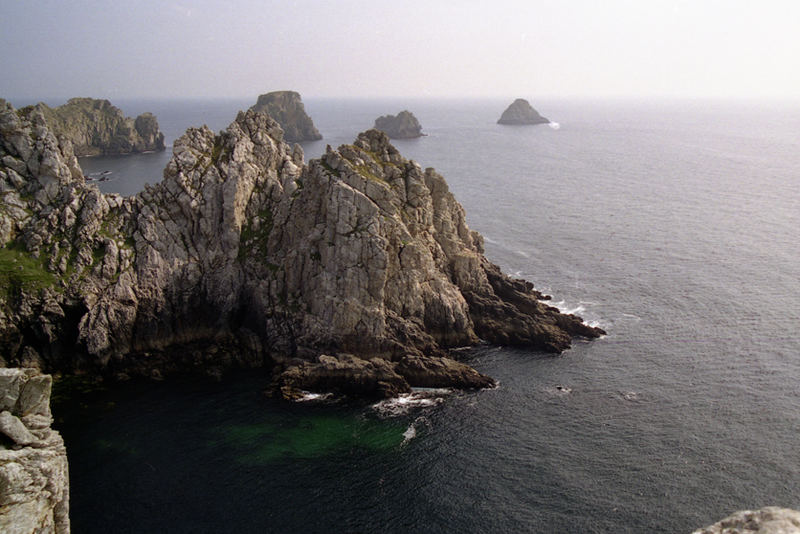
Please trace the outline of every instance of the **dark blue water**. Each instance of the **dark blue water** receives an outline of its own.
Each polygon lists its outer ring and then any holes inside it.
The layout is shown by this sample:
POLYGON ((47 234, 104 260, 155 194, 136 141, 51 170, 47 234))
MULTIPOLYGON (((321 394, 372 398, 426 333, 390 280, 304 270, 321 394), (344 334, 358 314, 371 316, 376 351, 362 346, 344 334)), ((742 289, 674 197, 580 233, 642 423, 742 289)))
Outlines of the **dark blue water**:
MULTIPOLYGON (((404 155, 439 170, 466 209, 469 224, 486 237, 487 255, 506 271, 530 279, 562 306, 607 329, 607 338, 579 343, 560 357, 524 350, 482 347, 461 353, 464 360, 501 381, 498 389, 469 394, 437 394, 415 406, 374 407, 331 403, 288 405, 265 399, 259 393, 266 377, 232 377, 220 384, 193 381, 127 385, 114 392, 93 397, 89 410, 68 403, 55 410, 70 454, 73 530, 81 532, 688 532, 739 509, 775 505, 800 508, 800 239, 800 105, 750 102, 541 101, 532 104, 561 127, 502 127, 494 123, 509 101, 316 101, 305 104, 325 140, 305 145, 307 157, 320 154, 326 145, 350 142, 379 115, 411 109, 429 136, 395 143, 404 155)), ((128 114, 155 111, 171 145, 181 128, 204 123, 218 131, 249 103, 116 103, 128 114)), ((116 180, 102 184, 126 194, 160 178, 162 163, 150 179, 151 154, 124 159, 91 158, 112 170, 116 180)))

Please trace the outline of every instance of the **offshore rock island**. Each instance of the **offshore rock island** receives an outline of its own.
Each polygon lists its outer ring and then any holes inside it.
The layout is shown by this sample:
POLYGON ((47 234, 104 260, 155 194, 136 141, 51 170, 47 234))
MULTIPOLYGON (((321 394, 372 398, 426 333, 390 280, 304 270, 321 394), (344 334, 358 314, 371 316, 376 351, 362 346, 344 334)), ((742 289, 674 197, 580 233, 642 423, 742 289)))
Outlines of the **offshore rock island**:
POLYGON ((156 117, 150 113, 144 113, 135 118, 125 117, 121 110, 106 100, 87 98, 72 98, 64 105, 54 108, 41 103, 34 106, 46 119, 49 128, 62 145, 70 142, 75 156, 118 155, 156 151, 165 150, 164 135, 160 130, 156 117))
POLYGON ((299 93, 292 91, 276 91, 261 95, 257 98, 257 103, 249 109, 262 112, 267 114, 279 123, 284 133, 284 140, 289 143, 320 140, 322 136, 313 123, 312 119, 306 112, 299 93))
POLYGON ((132 197, 104 194, 85 181, 70 144, 60 144, 40 108, 16 110, 0 99, 0 318, 0 364, 119 378, 193 372, 218 374, 232 367, 274 368, 274 391, 289 399, 306 390, 337 390, 363 396, 393 396, 415 386, 472 388, 493 385, 492 379, 448 357, 447 349, 485 341, 557 352, 569 348, 572 336, 598 337, 604 332, 539 301, 545 297, 528 282, 509 278, 483 256, 483 237, 467 228, 464 212, 439 174, 402 157, 381 131, 373 130, 305 165, 300 145, 289 146, 278 123, 264 113, 248 110, 217 136, 207 127, 189 129, 176 143, 162 182, 132 197))
POLYGON ((503 113, 496 123, 506 125, 526 125, 547 124, 550 120, 540 115, 530 104, 527 100, 521 99, 516 99, 503 113))
POLYGON ((374 129, 380 130, 387 134, 390 139, 409 139, 421 137, 425 134, 421 133, 422 128, 416 117, 409 111, 405 110, 395 115, 388 115, 382 116, 376 119, 374 125, 374 129))

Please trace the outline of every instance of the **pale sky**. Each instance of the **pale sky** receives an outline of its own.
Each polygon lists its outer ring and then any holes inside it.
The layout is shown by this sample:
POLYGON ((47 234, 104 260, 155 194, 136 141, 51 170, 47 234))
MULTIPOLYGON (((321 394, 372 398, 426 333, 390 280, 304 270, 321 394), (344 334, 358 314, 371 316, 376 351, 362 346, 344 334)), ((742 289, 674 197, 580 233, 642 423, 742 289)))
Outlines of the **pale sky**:
POLYGON ((0 0, 0 97, 34 99, 77 96, 112 98, 165 97, 249 97, 274 90, 293 89, 308 97, 605 97, 622 96, 800 98, 800 1, 750 0, 534 0, 456 1, 422 0, 176 1, 0 0))

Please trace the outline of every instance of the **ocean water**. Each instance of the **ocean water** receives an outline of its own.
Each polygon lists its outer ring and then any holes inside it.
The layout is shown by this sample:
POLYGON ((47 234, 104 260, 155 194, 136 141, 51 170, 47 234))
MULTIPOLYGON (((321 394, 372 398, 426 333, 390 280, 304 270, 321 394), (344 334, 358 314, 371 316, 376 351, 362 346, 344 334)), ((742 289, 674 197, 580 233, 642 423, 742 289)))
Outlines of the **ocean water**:
MULTIPOLYGON (((268 532, 435 533, 554 532, 685 533, 741 509, 771 505, 800 507, 800 104, 752 102, 543 100, 531 104, 560 126, 512 127, 494 124, 509 101, 309 100, 305 105, 325 139, 304 145, 307 157, 318 156, 328 144, 349 143, 378 116, 407 108, 415 113, 428 137, 394 142, 403 155, 440 171, 466 210, 468 223, 485 236, 487 256, 509 273, 529 279, 562 307, 609 331, 603 339, 578 342, 560 357, 524 349, 483 346, 459 352, 459 357, 500 381, 497 389, 470 393, 426 390, 392 403, 368 405, 323 398, 289 405, 262 397, 267 376, 232 376, 220 383, 195 380, 127 384, 55 404, 56 424, 65 437, 70 461, 72 522, 74 532, 268 532)), ((219 131, 252 102, 120 102, 114 102, 130 116, 147 110, 155 112, 170 144, 186 126, 205 124, 219 131)), ((130 194, 160 178, 168 153, 81 160, 87 174, 111 171, 102 189, 130 194)))

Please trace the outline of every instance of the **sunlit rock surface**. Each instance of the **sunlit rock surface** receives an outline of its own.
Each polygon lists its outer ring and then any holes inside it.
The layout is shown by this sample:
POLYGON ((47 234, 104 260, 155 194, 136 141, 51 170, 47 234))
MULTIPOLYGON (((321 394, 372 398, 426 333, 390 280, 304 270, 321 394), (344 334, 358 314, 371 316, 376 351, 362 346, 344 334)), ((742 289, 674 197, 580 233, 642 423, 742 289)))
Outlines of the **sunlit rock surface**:
POLYGON ((694 531, 692 534, 800 534, 800 512, 790 509, 775 507, 767 507, 754 511, 749 510, 737 512, 713 525, 694 531))
POLYGON ((70 532, 68 513, 69 509, 69 486, 66 450, 61 436, 51 428, 50 397, 52 382, 50 375, 42 375, 35 369, 0 368, 0 532, 7 534, 66 534, 70 532))

